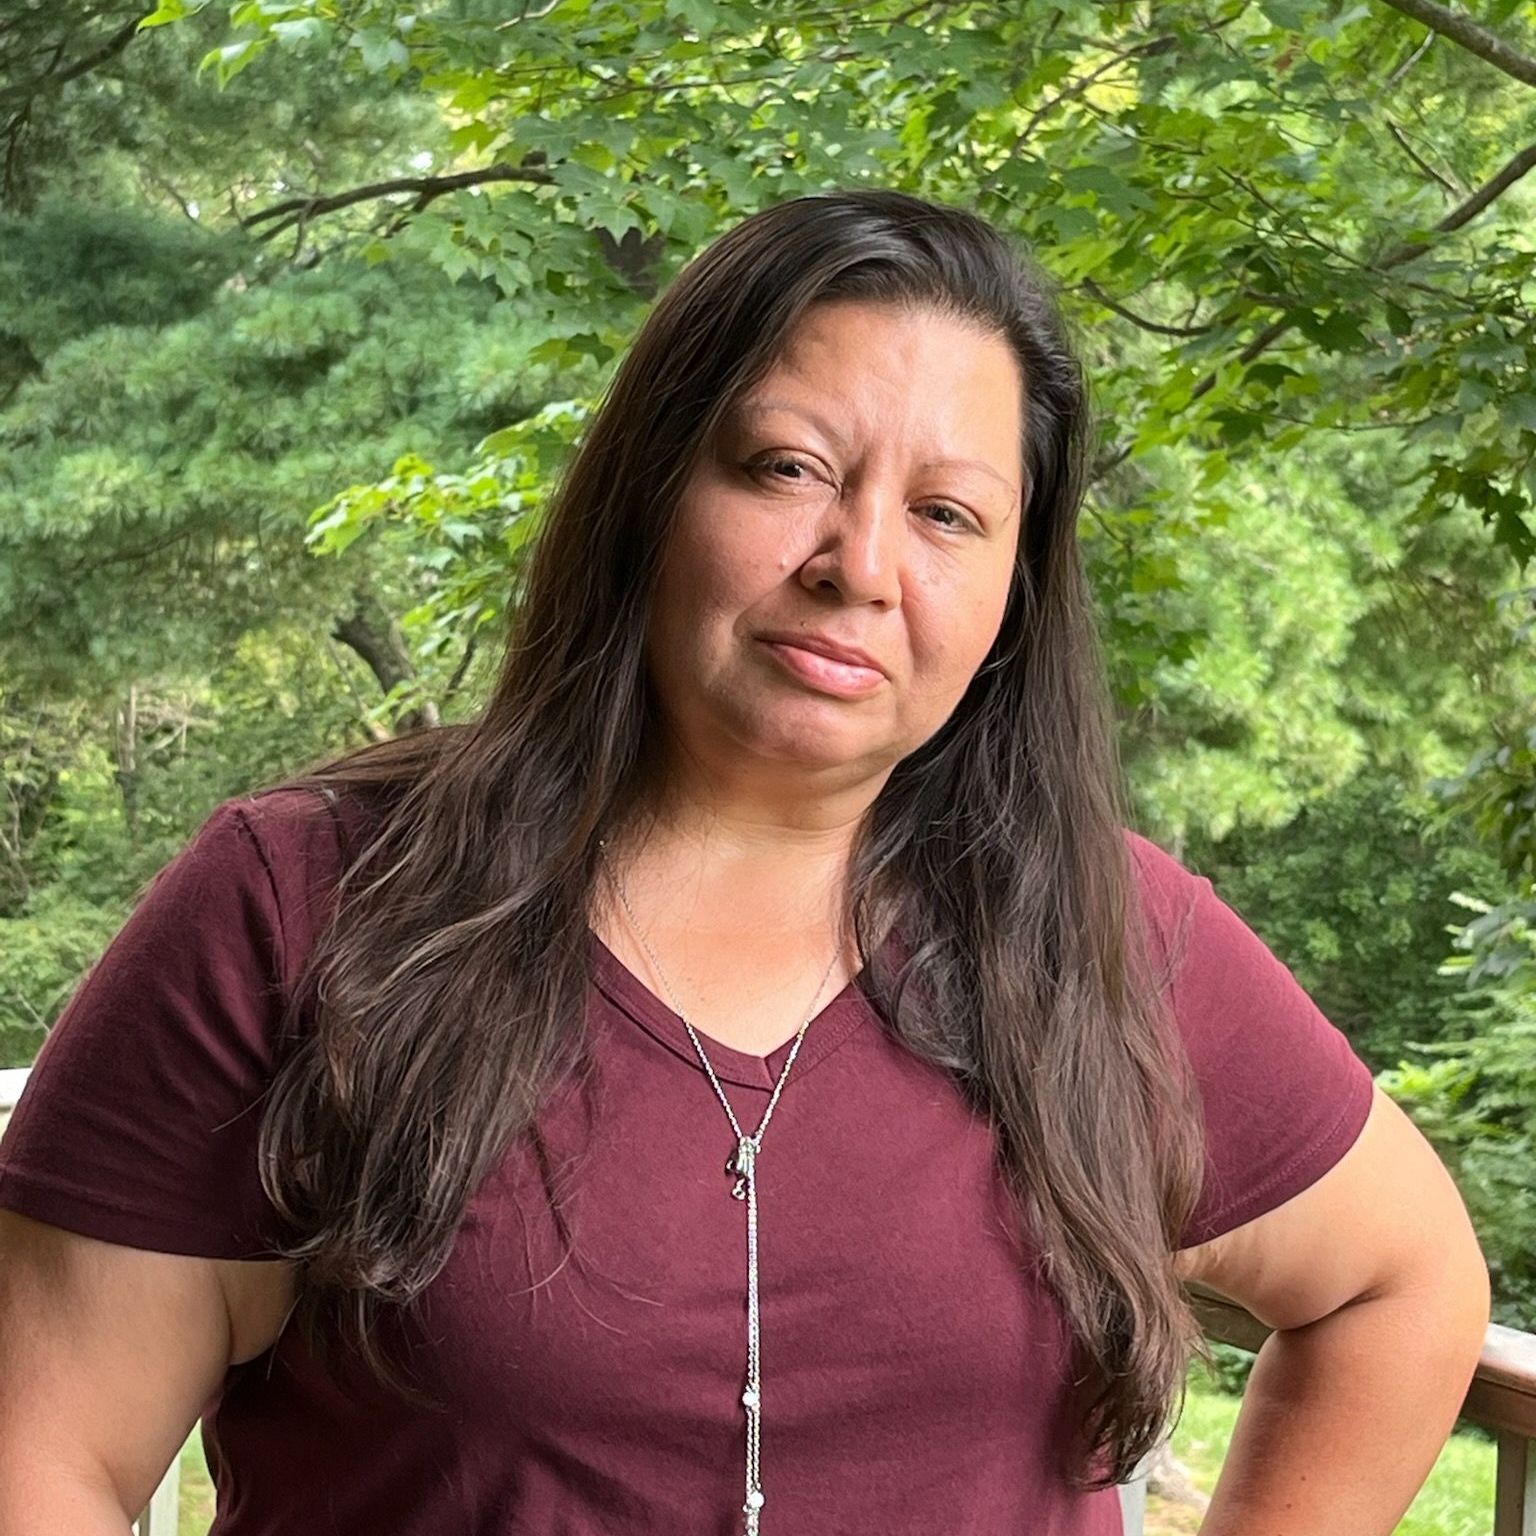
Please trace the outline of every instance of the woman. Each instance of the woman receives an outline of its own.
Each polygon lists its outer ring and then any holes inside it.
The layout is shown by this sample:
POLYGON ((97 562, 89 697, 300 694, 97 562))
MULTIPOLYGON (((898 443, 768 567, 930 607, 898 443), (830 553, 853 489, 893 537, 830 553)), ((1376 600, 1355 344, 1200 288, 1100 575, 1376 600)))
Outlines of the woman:
POLYGON ((1487 1273, 1451 1179, 1338 1032, 1207 882, 1128 829, 1074 532, 1090 435, 1080 374, 1046 283, 1028 258, 977 217, 891 192, 864 190, 786 201, 738 224, 677 278, 639 334, 564 481, 532 565, 501 677, 480 719, 366 749, 218 809, 152 887, 49 1036, 0 1158, 7 1379, 0 1457, 0 1527, 120 1533, 199 1414, 219 1493, 219 1534, 899 1532, 1102 1536, 1121 1527, 1116 1483, 1167 1430, 1198 1335, 1179 1280, 1199 1276, 1273 1324, 1204 1531, 1321 1536, 1390 1531, 1452 1424, 1487 1325, 1487 1273))

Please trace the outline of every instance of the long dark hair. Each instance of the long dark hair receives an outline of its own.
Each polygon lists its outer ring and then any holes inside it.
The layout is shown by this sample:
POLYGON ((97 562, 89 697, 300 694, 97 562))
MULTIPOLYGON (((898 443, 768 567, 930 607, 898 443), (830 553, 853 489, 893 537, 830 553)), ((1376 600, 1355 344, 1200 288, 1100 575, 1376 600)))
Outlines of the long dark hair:
POLYGON ((1025 508, 1012 586, 997 641, 950 719, 892 771, 865 817, 849 867, 844 913, 864 968, 858 979, 901 1043, 953 1076, 991 1122, 1021 1222, 1071 1325, 1083 1372, 1082 1442, 1069 1474, 1082 1489, 1125 1480, 1181 1409, 1188 1360, 1208 1352, 1173 1268, 1172 1249, 1198 1195, 1203 1165, 1198 1099, 1145 945, 1125 829, 1125 791, 1075 529, 1092 441, 1086 388, 1050 282, 1026 251, 977 215, 888 190, 854 189, 789 199, 743 220, 693 259, 651 309, 565 472, 528 569, 498 680, 479 718, 352 750, 282 783, 369 795, 382 806, 304 971, 311 1016, 274 1077, 261 1128, 262 1179, 270 1197, 303 1238, 283 1251, 298 1264, 297 1324, 317 1349, 332 1322, 380 1376, 408 1392, 370 1336, 379 1306, 410 1301, 445 1264, 467 1201, 564 1074, 588 1069, 583 1027, 588 923, 599 875, 598 840, 635 808, 654 707, 641 656, 652 592, 681 486, 731 406, 774 362, 809 305, 838 299, 915 307, 956 317, 1012 346, 1025 379, 1025 508), (892 958, 880 943, 893 910, 906 955, 892 958))

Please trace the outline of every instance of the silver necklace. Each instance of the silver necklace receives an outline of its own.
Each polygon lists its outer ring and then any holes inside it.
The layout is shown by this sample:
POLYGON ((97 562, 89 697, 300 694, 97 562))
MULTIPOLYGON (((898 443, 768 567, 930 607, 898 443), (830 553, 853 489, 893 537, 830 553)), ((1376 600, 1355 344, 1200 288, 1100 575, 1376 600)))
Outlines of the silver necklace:
POLYGON ((691 1039, 736 1137, 736 1149, 726 1161, 725 1172, 736 1177, 730 1194, 746 1202, 748 1274, 747 1303, 747 1373, 741 1400, 746 1410, 745 1536, 760 1536, 760 1519, 765 1500, 760 1475, 762 1393, 758 1296, 758 1211, 754 1169, 765 1130, 809 1025, 816 1016, 816 1004, 841 951, 835 952, 817 987, 811 1011, 797 1033, 756 1133, 748 1137, 742 1130, 695 1030, 684 1014, 660 964, 644 936, 607 849, 607 839, 599 839, 598 847, 636 936, 651 961, 691 1039))

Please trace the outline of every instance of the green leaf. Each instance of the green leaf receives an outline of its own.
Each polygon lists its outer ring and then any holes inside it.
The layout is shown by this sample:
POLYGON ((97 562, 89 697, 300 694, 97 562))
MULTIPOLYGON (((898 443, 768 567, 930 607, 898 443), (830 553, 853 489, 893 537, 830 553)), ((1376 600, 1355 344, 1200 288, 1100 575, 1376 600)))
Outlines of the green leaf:
POLYGON ((1536 393, 1525 390, 1507 396, 1501 403, 1500 416, 1504 422, 1516 428, 1536 432, 1536 393))
POLYGON ((1300 376, 1298 370, 1288 365, 1270 360, 1261 360, 1249 365, 1244 374, 1245 379, 1270 389, 1277 391, 1300 376))
POLYGON ((409 62, 409 50, 399 37, 377 27, 363 27, 348 40, 348 46, 360 52, 364 68, 371 73, 379 73, 394 67, 401 67, 409 62))
POLYGON ((1260 0, 1259 9, 1275 28, 1294 33, 1302 33, 1310 30, 1314 20, 1314 7, 1303 0, 1260 0))
POLYGON ((1536 556, 1536 533, 1525 517, 1526 509, 1523 505, 1508 502, 1499 506, 1494 517, 1494 537, 1515 559, 1522 569, 1536 556))
POLYGON ((668 17, 680 19, 701 39, 721 31, 727 19, 721 9, 710 0, 666 0, 664 11, 668 17))
POLYGON ((1121 217, 1129 218, 1136 210, 1155 211, 1158 205, 1154 199, 1104 164, 1071 166, 1062 174, 1062 183, 1069 192, 1090 195, 1096 204, 1121 217))
POLYGON ((331 31, 329 23, 317 17, 305 17, 274 22, 270 29, 273 36, 281 43, 288 45, 299 45, 316 41, 328 37, 331 31))
POLYGON ((1324 352, 1329 354, 1362 349, 1369 345, 1356 317, 1341 310, 1333 310, 1320 314, 1310 310, 1294 310, 1289 313, 1303 333, 1318 344, 1324 352))
MULTIPOLYGON (((182 19, 189 14, 188 0, 162 0, 155 10, 140 20, 137 25, 137 31, 160 26, 182 19)), ((200 10, 207 0, 192 0, 192 11, 200 10)))
POLYGON ((199 72, 213 68, 221 88, 252 63, 266 44, 263 39, 248 39, 214 49, 205 54, 199 64, 199 72))

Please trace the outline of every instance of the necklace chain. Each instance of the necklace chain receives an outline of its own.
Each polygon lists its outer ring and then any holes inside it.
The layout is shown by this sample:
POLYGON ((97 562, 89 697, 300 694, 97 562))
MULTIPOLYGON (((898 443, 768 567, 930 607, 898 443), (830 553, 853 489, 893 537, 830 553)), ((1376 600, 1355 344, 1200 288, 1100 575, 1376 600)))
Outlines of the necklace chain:
POLYGON ((797 1033, 756 1133, 748 1137, 743 1131, 694 1028, 685 1015, 656 956, 647 941, 609 854, 607 840, 599 839, 598 848, 639 944, 643 947, 689 1035, 736 1136, 737 1144, 725 1170, 736 1175, 732 1196, 745 1199, 747 1210, 748 1286, 747 1299, 748 1332, 746 1385, 741 1397, 746 1410, 746 1457, 745 1536, 760 1536, 760 1516, 764 1503, 760 1470, 762 1396, 758 1291, 758 1212, 755 1179, 756 1160, 765 1131, 810 1023, 816 1018, 816 1006, 841 950, 835 952, 816 989, 811 1011, 797 1033))

